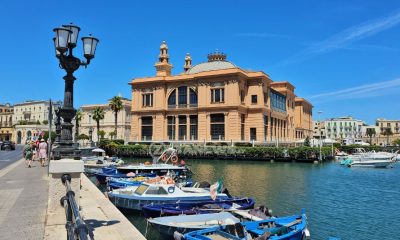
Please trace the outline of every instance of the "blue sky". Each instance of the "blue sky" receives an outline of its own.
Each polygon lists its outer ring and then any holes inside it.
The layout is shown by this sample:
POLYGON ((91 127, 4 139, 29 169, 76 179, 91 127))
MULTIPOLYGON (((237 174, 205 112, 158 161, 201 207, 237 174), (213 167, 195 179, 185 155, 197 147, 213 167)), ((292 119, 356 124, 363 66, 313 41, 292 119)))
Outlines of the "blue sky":
MULTIPOLYGON (((228 54, 228 60, 245 69, 263 70, 275 81, 288 80, 296 86, 296 95, 310 99, 314 105, 314 117, 317 111, 323 111, 322 118, 350 115, 373 124, 377 117, 400 119, 400 48, 399 44, 400 28, 400 1, 351 0, 343 1, 336 0, 269 1, 118 1, 39 1, 2 0, 0 4, 0 19, 2 23, 0 42, 1 63, 0 103, 9 102, 13 104, 29 99, 63 99, 64 71, 57 66, 52 40, 54 27, 71 22, 81 26, 80 37, 91 33, 100 39, 96 56, 87 69, 81 68, 74 74, 79 79, 75 83, 75 107, 84 104, 103 103, 118 93, 130 98, 130 88, 127 84, 132 78, 155 75, 154 64, 157 60, 159 46, 163 39, 168 43, 171 62, 174 66, 173 73, 181 73, 186 51, 190 52, 194 63, 205 62, 207 54, 218 49, 228 54)), ((82 57, 80 41, 77 54, 82 57)))

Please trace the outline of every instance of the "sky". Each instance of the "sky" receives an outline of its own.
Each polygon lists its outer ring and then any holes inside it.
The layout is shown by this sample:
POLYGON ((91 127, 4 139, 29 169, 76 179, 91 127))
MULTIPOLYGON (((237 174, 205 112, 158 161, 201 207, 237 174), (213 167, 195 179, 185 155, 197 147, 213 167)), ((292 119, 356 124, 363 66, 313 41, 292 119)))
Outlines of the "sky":
MULTIPOLYGON (((75 72, 74 107, 85 104, 106 103, 108 99, 119 94, 130 99, 131 93, 129 83, 134 77, 155 76, 154 64, 157 60, 160 44, 165 39, 169 48, 170 62, 174 65, 173 74, 182 73, 185 54, 190 52, 194 64, 206 61, 207 54, 217 49, 227 54, 227 60, 244 69, 265 71, 274 81, 288 80, 295 86, 296 95, 308 99, 314 106, 314 119, 321 110, 321 119, 350 115, 374 125, 376 118, 400 119, 400 0, 324 0, 238 1, 234 0, 170 1, 134 1, 130 0, 108 1, 35 1, 1 0, 0 7, 1 34, 0 41, 0 103, 18 103, 27 100, 63 99, 64 83, 62 78, 65 74, 64 70, 59 68, 52 41, 54 28, 71 22, 81 27, 79 38, 91 34, 100 39, 95 57, 87 68, 81 68, 75 72)), ((82 45, 80 41, 74 53, 77 57, 82 58, 82 45)))

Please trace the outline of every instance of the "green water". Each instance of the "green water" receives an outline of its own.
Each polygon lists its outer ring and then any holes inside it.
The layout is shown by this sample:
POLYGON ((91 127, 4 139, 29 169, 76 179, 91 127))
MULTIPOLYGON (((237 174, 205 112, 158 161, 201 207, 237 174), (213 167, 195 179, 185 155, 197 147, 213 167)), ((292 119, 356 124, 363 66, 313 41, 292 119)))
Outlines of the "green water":
MULTIPOLYGON (((341 166, 335 162, 316 165, 303 163, 268 163, 253 161, 242 161, 226 160, 222 161, 210 160, 191 160, 187 162, 194 173, 194 181, 201 181, 216 182, 222 175, 224 179, 224 184, 232 195, 254 197, 257 205, 265 205, 272 209, 274 215, 282 216, 298 213, 304 208, 307 214, 312 239, 327 239, 334 236, 343 239, 372 239, 389 240, 400 239, 400 165, 390 169, 349 168, 341 166)), ((147 231, 147 239, 161 239, 157 232, 153 230, 150 226, 146 227, 146 222, 141 216, 129 213, 124 213, 143 234, 147 231)), ((132 158, 131 162, 139 162, 132 158)), ((142 158, 140 162, 145 162, 142 158)))

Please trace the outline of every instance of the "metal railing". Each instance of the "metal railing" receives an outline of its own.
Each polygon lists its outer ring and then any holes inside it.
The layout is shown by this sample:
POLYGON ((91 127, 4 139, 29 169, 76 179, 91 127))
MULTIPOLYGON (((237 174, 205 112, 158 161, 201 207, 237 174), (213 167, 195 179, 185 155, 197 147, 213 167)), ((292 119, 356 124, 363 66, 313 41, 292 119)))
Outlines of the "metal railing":
POLYGON ((66 187, 66 195, 60 199, 60 204, 64 207, 66 215, 66 221, 67 239, 70 240, 85 240, 94 239, 92 234, 88 227, 85 223, 83 219, 80 215, 79 208, 76 202, 75 198, 75 194, 72 190, 71 185, 71 176, 68 174, 64 174, 61 178, 62 182, 66 187))

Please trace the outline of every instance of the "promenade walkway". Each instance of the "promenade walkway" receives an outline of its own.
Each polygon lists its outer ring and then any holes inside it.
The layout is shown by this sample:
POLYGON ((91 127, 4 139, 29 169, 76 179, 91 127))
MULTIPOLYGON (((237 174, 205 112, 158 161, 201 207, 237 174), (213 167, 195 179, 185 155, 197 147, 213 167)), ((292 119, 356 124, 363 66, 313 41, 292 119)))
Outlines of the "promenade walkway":
POLYGON ((42 240, 44 236, 44 228, 45 224, 48 199, 48 186, 47 167, 41 167, 39 162, 35 162, 32 168, 27 168, 23 160, 19 160, 3 168, 0 172, 0 239, 9 240, 42 240))

